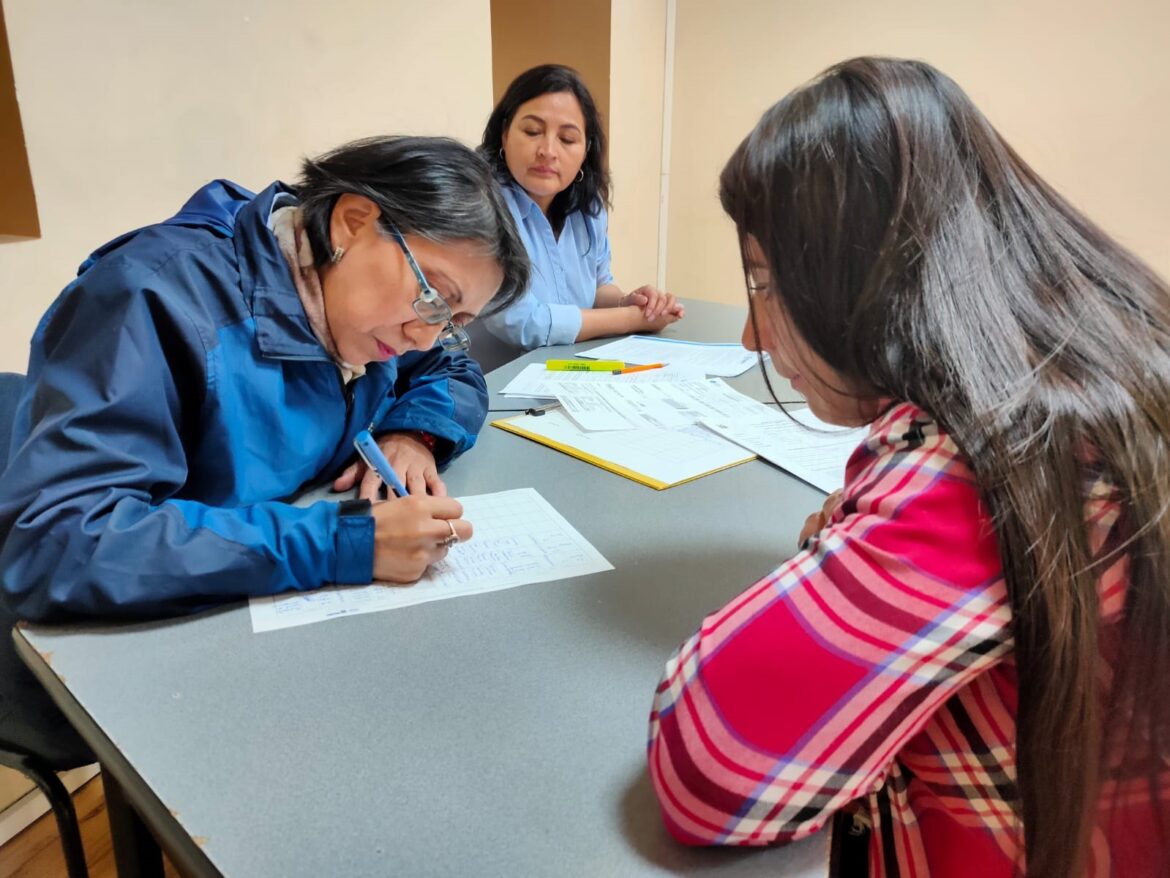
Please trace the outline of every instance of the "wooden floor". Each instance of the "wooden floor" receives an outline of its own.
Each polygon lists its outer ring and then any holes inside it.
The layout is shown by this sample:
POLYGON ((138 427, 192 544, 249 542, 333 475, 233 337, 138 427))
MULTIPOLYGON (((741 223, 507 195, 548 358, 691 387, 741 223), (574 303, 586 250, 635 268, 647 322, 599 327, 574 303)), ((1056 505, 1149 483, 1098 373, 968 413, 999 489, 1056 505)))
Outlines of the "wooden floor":
MULTIPOLYGON (((0 876, 7 878, 67 878, 55 820, 49 812, 0 848, 0 876)), ((73 796, 89 870, 90 878, 117 878, 100 775, 87 782, 73 796)), ((164 859, 167 878, 178 878, 179 874, 169 862, 164 859)))

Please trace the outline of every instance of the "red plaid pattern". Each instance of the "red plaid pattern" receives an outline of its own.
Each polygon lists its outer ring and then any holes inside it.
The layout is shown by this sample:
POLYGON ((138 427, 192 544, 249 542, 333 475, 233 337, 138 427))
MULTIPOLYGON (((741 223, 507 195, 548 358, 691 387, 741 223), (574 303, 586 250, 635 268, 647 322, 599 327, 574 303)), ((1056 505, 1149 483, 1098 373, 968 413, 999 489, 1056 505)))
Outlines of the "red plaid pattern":
MULTIPOLYGON (((903 403, 879 418, 848 464, 843 500, 827 527, 802 551, 706 620, 668 662, 651 714, 648 764, 666 824, 675 837, 690 844, 765 845, 797 840, 821 830, 843 806, 858 800, 872 821, 871 876, 1009 877, 1022 852, 1022 829, 1015 815, 1015 711, 1017 688, 1010 630, 1010 608, 993 530, 970 469, 949 437, 920 409, 903 403)), ((1086 511, 1094 549, 1105 545, 1118 518, 1118 506, 1107 485, 1091 488, 1086 511)), ((1107 824, 1093 837, 1093 876, 1141 874, 1143 855, 1120 868, 1132 851, 1111 853, 1107 824)), ((1124 599, 1125 564, 1122 560, 1101 577, 1102 609, 1106 622, 1115 619, 1124 599)), ((1130 804, 1141 813, 1141 795, 1130 804)))

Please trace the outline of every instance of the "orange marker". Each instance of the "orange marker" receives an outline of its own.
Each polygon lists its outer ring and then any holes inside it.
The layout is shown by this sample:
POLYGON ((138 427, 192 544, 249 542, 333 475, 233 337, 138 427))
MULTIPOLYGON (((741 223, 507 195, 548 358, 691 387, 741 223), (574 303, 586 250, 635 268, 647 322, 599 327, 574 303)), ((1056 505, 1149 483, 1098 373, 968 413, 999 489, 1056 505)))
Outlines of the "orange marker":
POLYGON ((631 373, 655 369, 663 368, 665 364, 661 363, 654 363, 652 364, 629 366, 619 369, 613 370, 613 374, 622 374, 631 373))

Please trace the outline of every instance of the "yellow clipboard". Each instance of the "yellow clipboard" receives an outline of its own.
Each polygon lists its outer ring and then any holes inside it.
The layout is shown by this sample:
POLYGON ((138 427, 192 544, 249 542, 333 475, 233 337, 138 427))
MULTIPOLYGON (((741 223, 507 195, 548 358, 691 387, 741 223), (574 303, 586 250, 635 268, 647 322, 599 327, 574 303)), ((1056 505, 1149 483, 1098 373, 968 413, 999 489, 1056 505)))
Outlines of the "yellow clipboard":
POLYGON ((704 471, 691 474, 684 478, 669 482, 651 476, 571 444, 560 441, 540 431, 539 426, 547 416, 551 422, 556 416, 565 417, 560 412, 550 412, 540 416, 527 414, 498 419, 491 422, 492 426, 536 442, 657 490, 664 490, 755 459, 756 455, 744 449, 742 457, 704 471))

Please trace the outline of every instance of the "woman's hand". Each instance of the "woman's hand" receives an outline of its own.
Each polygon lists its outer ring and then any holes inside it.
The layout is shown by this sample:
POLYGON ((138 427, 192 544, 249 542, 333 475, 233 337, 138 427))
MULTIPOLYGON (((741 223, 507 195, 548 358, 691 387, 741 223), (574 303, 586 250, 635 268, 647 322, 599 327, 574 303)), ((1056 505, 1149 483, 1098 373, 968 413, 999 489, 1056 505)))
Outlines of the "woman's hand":
POLYGON ((641 308, 643 317, 649 322, 657 321, 665 315, 673 315, 676 321, 684 316, 685 309, 677 300, 675 296, 650 285, 644 285, 622 297, 618 302, 619 306, 637 306, 641 308))
MULTIPOLYGON (((390 433, 378 440, 379 446, 411 495, 447 496, 446 486, 438 475, 435 458, 426 446, 412 433, 390 433)), ((382 481, 375 471, 368 470, 360 458, 342 472, 333 483, 333 491, 338 492, 347 491, 360 482, 359 498, 376 500, 382 481)))
POLYGON ((633 311, 632 325, 628 331, 634 333, 654 333, 679 320, 682 316, 681 312, 665 312, 652 319, 646 318, 643 311, 634 306, 630 306, 633 311))
POLYGON ((803 548, 807 540, 820 531, 827 525, 837 507, 842 500, 843 492, 839 489, 828 496, 820 511, 814 513, 808 517, 800 533, 798 541, 798 547, 803 548))
MULTIPOLYGON (((411 495, 447 496, 447 490, 437 471, 437 465, 433 454, 421 440, 413 433, 391 433, 381 439, 379 444, 391 465, 411 495)), ((378 480, 375 473, 375 491, 378 480)), ((363 480, 363 493, 366 486, 363 480)))
POLYGON ((375 541, 373 573, 375 580, 406 584, 418 581, 428 566, 446 557, 453 533, 460 543, 473 537, 472 524, 462 519, 463 506, 454 498, 419 495, 373 503, 371 513, 375 520, 375 541))

